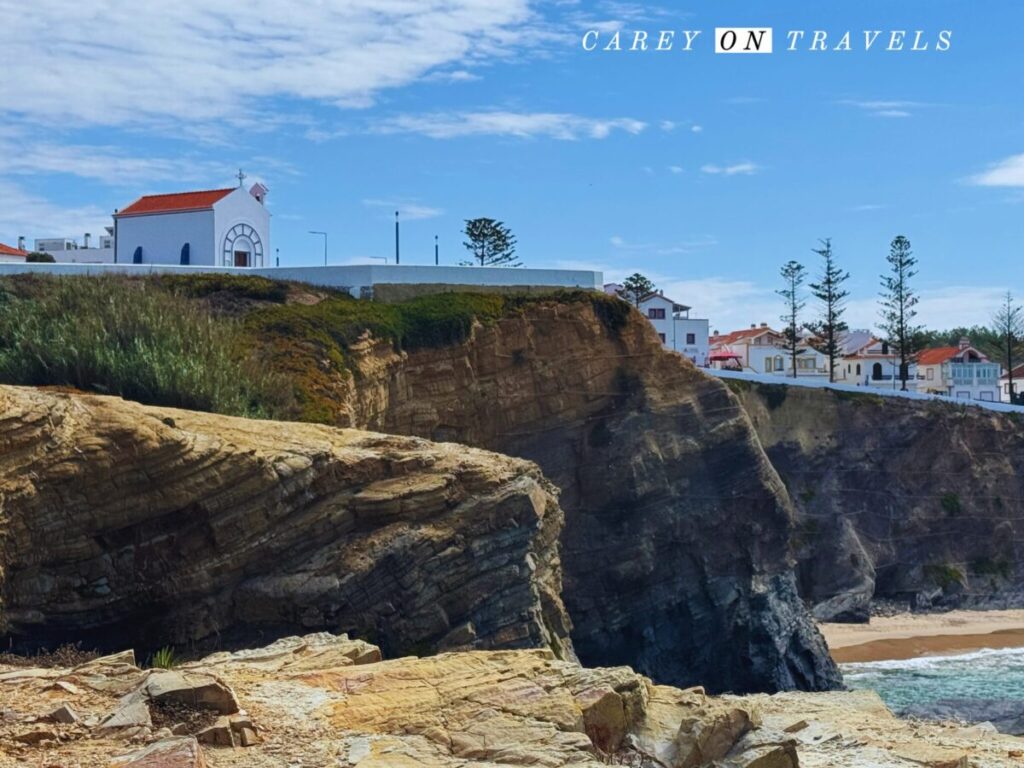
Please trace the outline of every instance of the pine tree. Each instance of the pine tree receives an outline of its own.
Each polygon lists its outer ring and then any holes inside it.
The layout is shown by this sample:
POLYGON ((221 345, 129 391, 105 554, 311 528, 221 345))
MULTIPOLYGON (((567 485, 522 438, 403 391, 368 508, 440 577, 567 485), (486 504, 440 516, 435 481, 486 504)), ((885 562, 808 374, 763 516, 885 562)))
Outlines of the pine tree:
POLYGON ((918 273, 914 268, 917 262, 912 253, 910 240, 900 234, 892 241, 887 259, 891 273, 881 276, 881 314, 882 318, 881 327, 886 333, 889 345, 894 349, 900 360, 899 374, 902 391, 906 391, 910 363, 913 358, 914 337, 923 329, 912 322, 918 313, 914 308, 920 301, 910 285, 910 280, 918 273))
POLYGON ((1011 292, 1007 291, 1004 302, 999 308, 993 317, 992 332, 999 336, 1001 341, 1001 351, 1008 374, 1009 401, 1014 404, 1017 400, 1014 382, 1014 364, 1017 357, 1018 347, 1024 334, 1024 309, 1019 305, 1014 303, 1011 292))
POLYGON ((620 297, 634 304, 638 309, 642 299, 655 291, 655 284, 645 276, 639 273, 635 273, 624 280, 622 288, 617 292, 620 297))
POLYGON ((783 266, 780 272, 785 284, 784 288, 776 291, 786 302, 787 312, 779 317, 786 325, 783 332, 786 344, 786 348, 790 353, 793 377, 797 378, 797 366, 798 344, 800 340, 799 331, 799 313, 804 307, 806 302, 801 297, 800 289, 804 282, 806 273, 804 266, 793 259, 783 266))
POLYGON ((463 263, 469 265, 518 267, 522 264, 515 259, 516 239, 510 230, 502 222, 487 218, 478 218, 465 221, 465 234, 467 239, 463 244, 472 253, 473 261, 463 263))
POLYGON ((842 287, 850 275, 836 264, 829 237, 821 241, 822 248, 811 250, 823 258, 822 272, 819 282, 810 284, 812 295, 821 302, 821 313, 818 321, 810 325, 810 329, 822 341, 822 350, 828 358, 829 370, 829 381, 834 383, 836 363, 841 352, 840 345, 840 335, 849 328, 842 316, 845 311, 845 301, 850 293, 842 287))

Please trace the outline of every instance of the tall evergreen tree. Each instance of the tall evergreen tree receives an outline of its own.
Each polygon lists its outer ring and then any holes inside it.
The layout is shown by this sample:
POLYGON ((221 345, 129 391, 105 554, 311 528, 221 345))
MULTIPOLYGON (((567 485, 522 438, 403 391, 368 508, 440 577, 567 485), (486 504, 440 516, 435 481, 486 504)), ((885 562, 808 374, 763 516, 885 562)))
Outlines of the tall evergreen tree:
POLYGON ((1004 301, 994 315, 992 323, 992 332, 1000 336, 1001 346, 1001 356, 1008 372, 1009 398, 1011 403, 1017 402, 1013 372, 1020 342, 1024 336, 1024 310, 1019 304, 1015 304, 1011 293, 1007 291, 1004 301))
POLYGON ((810 284, 810 289, 813 296, 820 301, 820 315, 818 320, 807 327, 821 340, 822 350, 828 358, 829 368, 829 381, 834 383, 836 363, 841 353, 840 342, 841 334, 849 328, 842 317, 849 292, 842 286, 851 276, 836 264, 829 237, 821 241, 822 248, 811 250, 823 258, 821 275, 819 282, 810 284))
POLYGON ((510 230, 503 222, 488 218, 477 218, 470 220, 466 220, 464 232, 467 238, 463 244, 471 253, 474 259, 467 265, 520 267, 521 263, 515 259, 516 239, 510 230))
POLYGON ((898 356, 900 362, 899 375, 902 391, 907 391, 907 381, 909 374, 909 365, 913 358, 915 337, 923 329, 912 322, 918 313, 914 308, 920 300, 909 283, 916 274, 916 260, 913 256, 910 240, 900 234, 892 241, 887 261, 890 267, 889 274, 881 275, 881 328, 886 332, 888 343, 898 356))
POLYGON ((786 324, 783 333, 786 344, 786 349, 790 352, 792 371, 792 377, 797 378, 797 361, 800 325, 799 320, 799 314, 806 304, 802 297, 800 289, 804 282, 806 274, 805 266, 792 259, 781 268, 780 273, 784 281, 785 287, 775 292, 783 297, 786 304, 786 313, 779 317, 786 324))
POLYGON ((642 299, 655 291, 655 284, 645 276, 639 273, 635 273, 625 279, 621 289, 617 291, 618 295, 633 304, 638 308, 642 299))

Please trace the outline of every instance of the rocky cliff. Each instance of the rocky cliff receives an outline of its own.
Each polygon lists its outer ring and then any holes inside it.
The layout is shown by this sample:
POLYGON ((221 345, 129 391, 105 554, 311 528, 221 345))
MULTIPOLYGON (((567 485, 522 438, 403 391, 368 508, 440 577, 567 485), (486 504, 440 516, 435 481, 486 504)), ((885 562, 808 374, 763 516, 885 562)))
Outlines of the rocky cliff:
POLYGON ((820 617, 866 621, 872 598, 908 600, 917 605, 1021 605, 1024 601, 1024 426, 1017 414, 1004 414, 950 403, 927 402, 826 390, 732 382, 774 466, 786 483, 800 517, 796 532, 802 589, 820 617))
POLYGON ((181 645, 210 638, 245 640, 304 627, 342 629, 374 640, 392 654, 453 648, 545 647, 571 659, 567 616, 562 604, 558 538, 564 522, 552 486, 531 463, 461 446, 309 425, 249 420, 146 407, 112 398, 63 394, 26 388, 0 387, 0 631, 17 647, 72 641, 102 647, 181 645))
POLYGON ((636 313, 609 317, 596 302, 532 302, 517 313, 475 327, 468 340, 442 348, 396 353, 390 345, 367 339, 347 351, 355 374, 348 385, 340 379, 334 401, 338 423, 477 446, 533 460, 559 489, 567 521, 562 536, 565 603, 573 622, 572 640, 581 659, 587 664, 628 664, 662 682, 680 685, 703 684, 716 691, 828 689, 840 681, 822 640, 798 596, 789 551, 793 509, 785 488, 766 458, 741 404, 721 382, 704 375, 677 355, 664 352, 650 325, 636 313))
POLYGON ((325 633, 282 639, 265 648, 218 654, 168 670, 138 668, 131 652, 50 668, 0 667, 0 766, 76 766, 83 768, 292 768, 299 766, 354 768, 491 768, 522 766, 589 768, 618 765, 652 768, 949 768, 958 767, 1010 768, 1024 757, 1021 741, 978 727, 900 722, 870 692, 710 698, 700 689, 681 690, 656 684, 625 667, 589 669, 556 658, 547 650, 462 652, 382 661, 378 648, 325 633))

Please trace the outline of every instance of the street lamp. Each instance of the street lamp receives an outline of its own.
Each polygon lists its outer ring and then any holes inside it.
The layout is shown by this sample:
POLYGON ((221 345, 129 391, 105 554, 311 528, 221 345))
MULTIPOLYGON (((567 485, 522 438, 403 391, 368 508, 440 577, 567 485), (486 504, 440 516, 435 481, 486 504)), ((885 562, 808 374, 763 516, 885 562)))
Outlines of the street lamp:
POLYGON ((312 231, 312 230, 308 233, 322 236, 324 240, 324 265, 327 266, 327 232, 321 231, 312 231))

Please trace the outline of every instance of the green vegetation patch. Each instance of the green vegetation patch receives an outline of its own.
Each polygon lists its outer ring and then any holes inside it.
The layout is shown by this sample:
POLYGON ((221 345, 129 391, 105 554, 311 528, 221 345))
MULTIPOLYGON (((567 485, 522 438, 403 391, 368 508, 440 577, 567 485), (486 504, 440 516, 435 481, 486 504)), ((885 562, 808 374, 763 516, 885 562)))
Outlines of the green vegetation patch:
POLYGON ((940 505, 947 515, 952 516, 956 516, 960 514, 962 510, 961 500, 958 494, 954 492, 945 492, 940 498, 940 505))
POLYGON ((946 564, 931 564, 923 566, 924 577, 941 589, 946 590, 952 587, 965 584, 965 578, 963 572, 958 568, 952 565, 946 564))
POLYGON ((404 350, 446 346, 466 341, 476 323, 487 325, 541 303, 589 303, 606 329, 617 334, 627 323, 632 307, 622 300, 591 291, 572 290, 533 295, 452 292, 427 295, 394 304, 352 299, 346 291, 319 290, 248 275, 190 274, 145 277, 80 277, 22 276, 0 279, 0 383, 40 386, 53 385, 118 395, 145 403, 239 415, 334 423, 355 371, 348 363, 349 348, 367 335, 404 350))
POLYGON ((975 574, 982 576, 997 576, 1007 580, 1011 577, 1012 571, 1012 565, 1010 561, 1002 558, 994 558, 988 555, 985 555, 974 558, 970 563, 970 570, 975 574))
POLYGON ((116 395, 151 404, 258 417, 282 413, 290 397, 290 389, 280 377, 259 369, 238 350, 245 348, 242 325, 230 318, 216 317, 198 303, 187 302, 150 281, 111 277, 52 278, 35 276, 0 282, 0 379, 1 383, 38 386, 57 385, 116 395))

